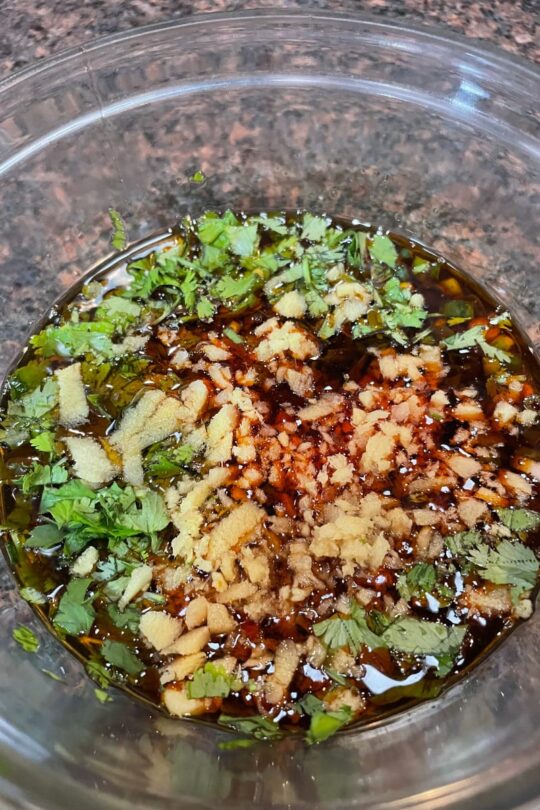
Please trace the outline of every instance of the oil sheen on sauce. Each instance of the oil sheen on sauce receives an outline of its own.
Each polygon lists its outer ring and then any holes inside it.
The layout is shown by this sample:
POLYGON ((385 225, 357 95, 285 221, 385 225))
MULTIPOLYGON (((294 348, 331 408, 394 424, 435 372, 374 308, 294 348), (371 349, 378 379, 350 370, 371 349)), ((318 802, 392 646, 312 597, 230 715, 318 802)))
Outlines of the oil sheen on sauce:
MULTIPOLYGON (((316 713, 337 717, 336 726, 368 722, 437 695, 490 651, 530 612, 538 567, 522 549, 537 551, 539 538, 538 443, 538 369, 525 339, 494 299, 463 272, 408 238, 361 228, 343 220, 306 221, 305 214, 275 214, 281 234, 240 215, 211 242, 202 240, 201 220, 182 224, 145 248, 131 248, 128 264, 141 274, 153 272, 156 257, 182 246, 175 270, 183 279, 209 245, 230 258, 229 274, 236 284, 240 265, 247 286, 241 296, 209 295, 213 311, 189 314, 184 291, 170 283, 130 298, 132 320, 122 335, 145 335, 135 351, 99 356, 99 351, 36 342, 13 369, 4 391, 4 410, 33 392, 24 368, 40 366, 38 389, 60 369, 79 362, 89 407, 87 418, 72 427, 53 410, 38 435, 11 409, 4 418, 2 462, 5 549, 20 586, 34 594, 34 608, 91 672, 174 714, 190 714, 244 730, 233 718, 266 717, 283 731, 313 728, 316 713), (157 531, 91 535, 89 527, 43 509, 44 490, 54 491, 79 478, 69 438, 95 438, 116 470, 113 478, 89 487, 97 495, 106 489, 107 517, 90 497, 89 518, 122 528, 123 513, 135 513, 111 487, 157 491, 170 519, 157 531), (203 379, 209 394, 196 421, 141 449, 145 481, 131 484, 125 470, 125 446, 115 441, 126 413, 156 389, 180 402, 183 392, 203 379), (211 634, 200 650, 173 641, 163 648, 137 628, 142 615, 158 611, 180 622, 180 639, 211 622, 205 610, 191 628, 185 612, 196 598, 225 606, 231 628, 211 634), (89 546, 96 548, 96 561, 84 575, 93 618, 86 629, 70 633, 56 621, 67 585, 77 579, 75 563, 89 546), (250 503, 265 517, 250 538, 240 537, 212 564, 204 541, 229 514, 250 503), (181 499, 216 466, 231 473, 202 506, 202 522, 176 554, 175 538, 182 533, 181 499), (230 448, 212 447, 210 423, 223 408, 233 418, 230 448), (317 352, 275 343, 275 332, 287 323, 318 346, 317 352), (332 256, 340 233, 360 233, 358 264, 332 256), (132 571, 147 566, 152 577, 121 611, 118 605, 132 571), (456 647, 441 637, 429 646, 422 631, 430 622, 447 629, 467 628, 456 647), (262 254, 283 259, 267 273, 264 287, 250 286, 248 276, 262 254), (198 668, 183 677, 163 676, 172 662, 199 654, 198 668), (45 525, 58 527, 58 544, 27 544, 33 529, 45 525), (348 530, 364 526, 371 552, 356 551, 348 530), (301 277, 294 272, 274 289, 270 279, 305 262, 301 277), (288 302, 313 305, 300 316, 278 303, 289 294, 288 302), (249 586, 244 598, 227 600, 228 589, 243 583, 249 586), (257 242, 235 242, 249 226, 258 228, 257 242), (313 419, 307 408, 334 402, 328 413, 313 419), (30 471, 46 467, 40 483, 21 483, 30 471), (292 260, 282 240, 294 235, 299 246, 292 260), (117 643, 115 656, 99 657, 102 643, 117 643), (139 666, 124 668, 120 647, 134 657, 139 666), (506 552, 517 554, 520 573, 503 559, 506 552), (462 347, 452 348, 453 336, 467 334, 462 347), (178 461, 177 447, 189 444, 186 459, 178 461), (184 711, 176 711, 175 692, 185 699, 184 711), (67 471, 51 481, 54 464, 67 471), (356 321, 367 324, 363 334, 355 330, 356 321), (319 700, 315 707, 304 700, 310 694, 319 700), (342 305, 350 288, 353 304, 342 305)), ((105 319, 99 307, 128 288, 132 278, 123 255, 63 297, 48 324, 105 319)))

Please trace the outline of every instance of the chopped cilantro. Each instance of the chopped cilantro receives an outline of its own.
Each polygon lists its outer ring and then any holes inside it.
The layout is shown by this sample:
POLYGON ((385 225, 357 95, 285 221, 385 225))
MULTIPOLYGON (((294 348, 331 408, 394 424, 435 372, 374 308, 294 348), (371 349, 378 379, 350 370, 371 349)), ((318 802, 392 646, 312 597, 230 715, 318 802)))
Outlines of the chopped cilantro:
POLYGON ((393 269, 396 265, 398 254, 395 245, 388 236, 376 234, 373 238, 369 247, 370 255, 378 261, 387 265, 393 269))
POLYGON ((233 329, 228 327, 223 330, 223 335, 229 339, 232 342, 236 344, 240 344, 244 343, 244 339, 233 329))
POLYGON ((355 600, 351 600, 349 617, 336 614, 328 619, 316 623, 313 627, 313 631, 329 649, 338 649, 344 647, 349 647, 354 651, 358 651, 362 645, 375 649, 383 645, 382 639, 368 628, 366 612, 355 600))
POLYGON ((65 483, 68 479, 68 472, 64 464, 64 460, 52 465, 42 465, 35 461, 30 470, 14 482, 17 486, 21 487, 23 493, 27 494, 33 489, 51 484, 60 484, 65 483))
POLYGON ((108 702, 112 702, 112 698, 106 690, 99 688, 95 688, 94 691, 95 696, 98 701, 103 704, 108 702))
POLYGON ((329 649, 348 647, 355 652, 363 645, 375 649, 384 647, 415 655, 449 656, 456 657, 466 631, 465 627, 448 627, 437 622, 425 621, 410 617, 404 617, 384 622, 378 629, 381 632, 372 632, 367 621, 372 619, 372 614, 367 614, 363 608, 356 603, 351 603, 351 617, 344 618, 338 614, 313 626, 313 631, 329 649))
POLYGON ((242 299, 262 285, 264 279, 255 275, 256 274, 248 272, 237 277, 225 276, 216 283, 214 290, 217 297, 223 300, 232 299, 242 299))
POLYGON ((502 362, 509 362, 512 357, 509 353, 497 348, 486 341, 485 337, 486 327, 478 325, 463 332, 456 333, 442 341, 442 345, 449 350, 462 350, 478 346, 483 352, 488 357, 496 359, 502 362))
POLYGON ((127 240, 125 224, 122 217, 117 210, 109 207, 108 211, 113 229, 113 233, 111 239, 112 246, 117 250, 123 250, 126 246, 127 240))
POLYGON ((38 651, 40 646, 40 643, 37 637, 31 629, 23 625, 19 625, 18 627, 13 629, 12 635, 14 639, 22 648, 26 652, 34 653, 38 651))
POLYGON ((410 601, 411 598, 425 595, 425 593, 431 593, 434 589, 437 579, 436 569, 433 565, 426 563, 420 563, 415 565, 405 573, 400 575, 397 582, 397 589, 401 597, 406 601, 410 601))
POLYGON ((241 733, 248 734, 259 740, 277 740, 281 739, 283 735, 278 724, 267 718, 261 716, 239 717, 221 714, 218 719, 218 723, 241 733))
POLYGON ((407 653, 415 655, 431 655, 436 657, 446 655, 456 656, 467 631, 467 627, 457 626, 448 626, 432 621, 425 621, 411 617, 405 616, 392 622, 383 633, 383 639, 388 647, 407 653))
POLYGON ((222 667, 209 661, 194 673, 193 678, 187 685, 187 689, 188 697, 193 698, 228 697, 232 691, 237 691, 242 688, 242 682, 235 676, 229 673, 222 667))
POLYGON ((105 660, 117 668, 122 670, 128 674, 133 676, 138 674, 144 669, 144 665, 129 648, 126 644, 108 639, 103 642, 101 649, 102 654, 105 660))
POLYGON ((110 295, 105 298, 96 311, 96 317, 99 322, 108 322, 113 325, 115 329, 122 331, 126 329, 129 325, 137 321, 141 315, 142 309, 138 304, 118 295, 110 295))
POLYGON ((323 702, 312 695, 308 695, 300 703, 301 708, 310 716, 310 726, 306 736, 306 740, 310 745, 325 741, 352 720, 353 714, 349 706, 343 705, 337 711, 327 710, 323 702))
POLYGON ((41 452, 52 454, 55 452, 55 434, 51 431, 43 431, 30 440, 30 444, 36 449, 41 452))
POLYGON ((96 682, 101 688, 106 689, 110 684, 112 678, 111 673, 103 663, 96 658, 93 658, 86 663, 86 670, 90 678, 96 682))
POLYGON ((53 412, 58 402, 58 386, 55 378, 49 377, 43 383, 42 387, 37 387, 31 392, 8 402, 7 412, 3 417, 0 430, 0 441, 4 441, 11 447, 16 447, 35 435, 39 434, 52 425, 53 419, 53 412))
POLYGON ((446 538, 445 543, 452 555, 459 557, 467 554, 469 550, 482 542, 482 534, 477 531, 471 530, 469 531, 461 532, 446 538))
POLYGON ((189 178, 192 183, 199 185, 203 184, 207 179, 205 173, 201 169, 197 169, 189 178))
POLYGON ((45 604, 47 600, 46 596, 36 589, 32 587, 23 587, 20 591, 20 595, 24 599, 31 604, 41 605, 45 604))
POLYGON ((314 242, 320 242, 324 237, 328 226, 326 221, 323 217, 315 216, 309 213, 304 213, 303 224, 301 238, 314 242))
POLYGON ((520 508, 508 509, 500 509, 496 510, 498 516, 502 523, 513 532, 528 532, 540 526, 540 513, 531 510, 520 508))
POLYGON ((51 523, 46 523, 37 526, 33 529, 25 542, 26 547, 32 549, 47 549, 59 544, 63 538, 62 533, 57 526, 51 523))
POLYGON ((41 356, 46 357, 57 356, 77 358, 89 354, 98 355, 102 357, 109 357, 114 356, 114 350, 111 338, 115 330, 114 324, 108 321, 96 321, 94 322, 66 323, 59 326, 50 325, 30 339, 31 344, 41 356))
POLYGON ((65 679, 56 673, 48 669, 42 667, 41 671, 50 678, 56 682, 65 683, 65 679))
POLYGON ((112 603, 107 606, 107 611, 114 625, 121 629, 127 629, 134 634, 138 633, 141 615, 140 611, 132 607, 125 608, 124 611, 120 611, 116 604, 112 603))
POLYGON ((72 635, 78 635, 89 632, 95 619, 95 611, 91 604, 93 597, 86 595, 92 580, 88 578, 74 578, 69 583, 61 599, 56 613, 53 620, 55 626, 72 635))
POLYGON ((251 739, 247 738, 245 739, 239 739, 226 741, 218 743, 218 747, 220 750, 227 751, 250 748, 257 743, 257 739, 251 739))
POLYGON ((168 525, 170 521, 163 498, 159 493, 153 490, 148 489, 140 491, 137 497, 139 505, 133 504, 125 513, 121 520, 123 526, 134 529, 141 533, 151 535, 163 530, 168 525))
POLYGON ((17 368, 9 378, 9 390, 14 400, 26 394, 31 392, 41 385, 48 372, 47 365, 44 361, 32 360, 26 364, 17 368))
POLYGON ((237 226, 228 226, 227 233, 230 249, 239 256, 251 256, 255 251, 258 241, 258 230, 256 225, 241 225, 237 226))
POLYGON ((435 566, 427 563, 418 563, 411 568, 406 572, 400 575, 396 584, 397 589, 400 595, 405 601, 409 601, 414 598, 424 599, 427 594, 431 594, 440 604, 450 604, 454 595, 452 589, 442 582, 440 580, 438 572, 435 566))
POLYGON ((469 553, 469 558, 484 578, 496 584, 505 584, 523 588, 527 590, 534 586, 539 568, 539 563, 533 550, 518 542, 513 542, 505 539, 498 543, 496 550, 484 545, 474 548, 469 553))
POLYGON ((197 317, 203 320, 210 318, 214 315, 215 308, 211 301, 207 297, 203 297, 196 303, 196 309, 197 317))

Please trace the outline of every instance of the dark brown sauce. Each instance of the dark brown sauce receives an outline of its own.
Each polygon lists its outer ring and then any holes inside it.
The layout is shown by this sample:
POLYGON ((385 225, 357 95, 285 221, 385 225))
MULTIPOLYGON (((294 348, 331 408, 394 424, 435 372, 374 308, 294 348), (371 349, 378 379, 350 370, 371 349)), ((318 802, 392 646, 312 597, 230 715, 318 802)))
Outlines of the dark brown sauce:
MULTIPOLYGON (((372 696, 360 723, 370 722, 410 705, 447 687, 495 648, 516 623, 498 617, 472 622, 463 653, 451 675, 442 682, 429 671, 411 685, 411 677, 420 669, 405 658, 401 661, 384 650, 362 651, 358 662, 390 679, 380 694, 372 696)), ((304 642, 324 601, 341 593, 352 593, 355 586, 376 590, 378 600, 370 607, 382 609, 385 594, 398 598, 395 572, 383 569, 373 574, 338 579, 331 565, 323 560, 316 565, 316 573, 328 589, 314 591, 293 616, 251 621, 238 609, 234 615, 238 622, 237 631, 222 645, 214 643, 209 659, 231 653, 241 662, 250 657, 254 644, 262 643, 272 651, 283 638, 304 642)), ((145 351, 147 367, 120 363, 98 388, 101 411, 93 409, 85 433, 100 436, 142 387, 142 376, 174 391, 181 381, 171 374, 167 349, 157 337, 158 325, 145 351)), ((498 302, 469 276, 426 249, 402 236, 391 234, 393 241, 410 252, 404 263, 410 270, 416 258, 439 263, 438 280, 427 274, 413 276, 415 287, 424 296, 429 312, 442 312, 446 302, 456 299, 471 302, 477 320, 498 308, 498 302), (455 296, 444 291, 444 282, 454 280, 460 288, 455 296)), ((383 345, 377 338, 360 343, 344 332, 326 343, 323 352, 313 365, 316 394, 340 388, 345 377, 365 387, 376 378, 371 355, 365 350, 368 343, 383 345)), ((129 644, 147 667, 141 676, 124 686, 134 695, 159 706, 159 673, 155 666, 160 657, 139 642, 136 636, 113 625, 103 604, 96 602, 96 623, 88 636, 63 642, 82 660, 92 659, 102 640, 108 638, 129 644)), ((232 358, 228 364, 232 371, 246 371, 254 363, 245 353, 253 339, 253 329, 274 314, 270 305, 260 302, 253 308, 233 315, 222 308, 211 324, 192 322, 184 326, 184 346, 193 345, 214 331, 220 335, 233 321, 245 344, 228 343, 232 358)), ((7 543, 8 559, 19 583, 52 593, 69 579, 68 567, 60 568, 54 556, 26 551, 13 559, 14 545, 7 543)), ((465 354, 449 354, 450 370, 444 381, 445 390, 475 386, 482 406, 487 408, 492 398, 486 384, 485 360, 471 353, 465 354)), ((538 448, 539 428, 529 428, 521 438, 491 434, 484 437, 486 445, 497 450, 501 467, 511 467, 511 461, 523 440, 537 459, 540 455, 538 448)), ((286 469, 280 482, 265 488, 268 512, 296 516, 301 493, 293 489, 286 469)), ((302 404, 286 385, 273 385, 265 390, 269 409, 268 424, 278 426, 288 419, 284 407, 302 404)), ((297 671, 291 687, 292 692, 322 695, 332 682, 327 673, 304 663, 297 671)), ((512 372, 524 373, 538 391, 539 369, 521 332, 514 326, 512 333, 515 355, 512 372)), ((220 711, 241 716, 269 708, 249 694, 225 698, 220 711)), ((284 539, 276 534, 272 575, 274 583, 287 584, 291 577, 285 561, 284 539)), ((13 470, 30 459, 44 460, 29 444, 3 453, 3 464, 13 470)), ((108 277, 111 289, 118 279, 125 280, 125 258, 98 269, 83 281, 108 277)), ((17 523, 15 490, 6 484, 2 492, 3 522, 7 515, 14 527, 17 523)), ((446 421, 433 429, 440 446, 451 446, 457 423, 446 421)), ((181 588, 168 598, 165 609, 173 615, 181 614, 187 603, 181 588)), ((57 320, 82 289, 82 281, 55 306, 57 320)), ((35 610, 48 625, 58 603, 53 597, 44 608, 36 605, 35 610)), ((337 440, 345 443, 352 427, 346 418, 336 428, 337 440)), ((432 502, 443 509, 451 504, 452 493, 433 494, 432 502)), ((146 254, 162 243, 159 237, 144 247, 131 249, 130 256, 146 254)), ((401 473, 396 469, 391 478, 392 493, 399 498, 401 473)), ((413 615, 421 618, 434 616, 425 605, 413 605, 413 615)), ((540 530, 529 534, 528 544, 536 550, 540 550, 540 530)), ((527 508, 540 509, 540 489, 537 485, 527 508)), ((306 721, 293 712, 283 722, 293 728, 306 721)), ((37 497, 25 528, 30 528, 37 522, 37 497)), ((257 389, 262 393, 267 373, 263 363, 256 368, 263 383, 257 389)), ((63 363, 63 358, 51 357, 48 362, 51 370, 63 363)), ((195 372, 182 376, 182 386, 198 376, 195 372)), ((430 460, 419 450, 417 465, 426 464, 430 460)), ((323 496, 329 503, 335 494, 330 485, 323 496)), ((414 501, 403 495, 403 506, 415 506, 414 501)), ((433 333, 444 328, 434 318, 433 333)), ((32 358, 27 352, 13 367, 32 358)), ((446 607, 438 615, 448 622, 446 607)), ((310 429, 306 427, 302 438, 310 437, 310 429)))

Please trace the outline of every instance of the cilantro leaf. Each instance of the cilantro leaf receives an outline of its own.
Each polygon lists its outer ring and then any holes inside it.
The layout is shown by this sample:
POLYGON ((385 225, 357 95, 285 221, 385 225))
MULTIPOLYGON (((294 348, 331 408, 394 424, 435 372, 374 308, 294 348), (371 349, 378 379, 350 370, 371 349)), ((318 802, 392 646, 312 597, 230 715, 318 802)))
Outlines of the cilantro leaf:
POLYGON ((395 245, 388 236, 377 234, 373 238, 369 247, 369 251, 372 258, 393 268, 395 267, 397 261, 398 255, 395 245))
POLYGON ((94 691, 95 696, 99 702, 103 704, 108 702, 112 702, 112 698, 107 691, 100 688, 95 688, 94 691))
POLYGON ((477 531, 471 530, 458 533, 455 534, 446 538, 445 543, 452 555, 457 557, 466 555, 472 548, 482 543, 482 534, 477 531))
POLYGON ((183 299, 183 303, 187 310, 191 312, 194 309, 196 300, 196 292, 198 287, 198 283, 195 274, 192 270, 188 270, 180 285, 180 289, 183 299))
POLYGON ((55 434, 51 431, 43 431, 30 440, 30 444, 37 450, 44 453, 53 454, 55 451, 55 434))
POLYGON ((202 320, 210 318, 214 315, 215 308, 211 301, 207 297, 203 297, 196 303, 196 313, 198 318, 202 320))
POLYGON ((23 625, 19 625, 18 627, 13 629, 12 634, 13 638, 22 648, 26 652, 34 653, 38 651, 40 646, 40 642, 34 632, 29 628, 23 625))
POLYGON ((112 674, 103 664, 99 659, 93 658, 86 663, 86 670, 90 678, 100 685, 100 687, 105 688, 109 686, 112 679, 112 674))
POLYGON ((72 479, 58 488, 45 488, 42 494, 40 506, 40 513, 49 512, 52 507, 59 502, 65 501, 80 500, 92 503, 97 497, 96 493, 80 480, 76 479, 72 479))
POLYGON ((106 297, 96 311, 96 319, 100 322, 107 321, 120 331, 124 331, 128 326, 136 321, 140 318, 142 310, 141 306, 130 300, 119 295, 112 294, 106 297))
POLYGON ((262 225, 267 230, 279 235, 285 236, 288 232, 288 228, 283 217, 254 216, 250 218, 250 222, 262 225))
POLYGON ((354 651, 358 651, 363 644, 374 650, 385 645, 381 638, 370 630, 367 623, 367 616, 365 611, 355 600, 351 600, 350 607, 350 613, 348 617, 337 614, 313 625, 313 633, 330 649, 336 649, 347 647, 354 651))
POLYGON ((75 358, 89 354, 96 354, 103 357, 109 357, 114 356, 114 349, 111 339, 116 327, 108 321, 96 321, 94 322, 66 323, 59 326, 50 325, 37 334, 32 336, 30 340, 31 345, 44 357, 56 355, 75 358))
POLYGON ((312 695, 308 695, 299 703, 306 714, 310 715, 310 726, 306 736, 306 741, 311 745, 324 741, 333 735, 352 720, 353 714, 351 708, 345 705, 334 711, 326 709, 323 702, 312 695))
POLYGON ((31 393, 22 396, 15 400, 11 399, 8 403, 7 412, 2 419, 0 433, 0 441, 4 441, 11 447, 15 447, 26 441, 30 437, 52 426, 53 411, 58 402, 58 385, 54 378, 48 377, 42 387, 34 389, 31 393))
POLYGON ((229 226, 237 227, 240 223, 231 211, 226 211, 222 217, 213 212, 207 212, 200 217, 197 222, 197 235, 200 241, 207 246, 216 243, 218 248, 227 248, 229 244, 229 239, 227 235, 227 230, 229 226))
POLYGON ((253 255, 258 243, 258 230, 257 225, 240 225, 238 226, 228 226, 226 231, 229 241, 230 249, 236 254, 243 257, 253 255))
POLYGON ((328 310, 328 306, 320 294, 314 289, 307 289, 304 295, 307 304, 309 315, 314 318, 320 317, 326 314, 328 310))
POLYGON ((33 489, 51 484, 61 484, 66 482, 68 478, 68 472, 62 461, 54 465, 42 465, 37 462, 35 462, 30 470, 14 482, 21 487, 23 493, 27 494, 33 489))
POLYGON ((502 362, 508 362, 512 356, 508 353, 488 343, 485 338, 486 327, 481 325, 477 325, 463 332, 456 333, 442 341, 441 345, 445 346, 448 350, 461 350, 478 346, 483 352, 488 357, 497 359, 502 362))
POLYGON ((303 223, 301 235, 301 239, 304 239, 315 242, 319 242, 324 238, 328 226, 326 221, 323 217, 315 216, 306 212, 303 218, 303 223))
POLYGON ((449 656, 454 660, 459 650, 462 642, 467 631, 467 627, 457 626, 448 626, 432 621, 427 621, 405 616, 394 621, 387 627, 383 634, 384 641, 387 646, 405 653, 416 655, 449 656))
POLYGON ((473 347, 479 345, 482 341, 484 333, 484 327, 480 325, 477 325, 465 331, 456 333, 442 341, 442 343, 447 349, 456 350, 460 350, 473 347))
POLYGON ((44 605, 47 601, 46 596, 36 589, 32 587, 24 587, 20 589, 20 594, 24 600, 31 604, 44 605))
POLYGON ((229 673, 222 667, 209 661, 194 673, 192 681, 188 682, 187 687, 188 697, 192 698, 219 697, 226 698, 233 691, 239 691, 242 687, 242 682, 235 676, 229 673))
POLYGON ((144 669, 144 665, 130 649, 126 644, 108 639, 102 643, 101 651, 104 658, 107 662, 124 671, 129 675, 137 675, 144 669))
POLYGON ((218 280, 214 288, 215 295, 222 300, 231 299, 242 299, 246 297, 258 287, 261 286, 263 280, 252 273, 246 273, 238 277, 226 276, 218 280))
POLYGON ((134 529, 144 534, 150 535, 160 531, 167 527, 170 521, 163 498, 159 493, 153 490, 147 489, 139 493, 138 498, 140 506, 134 504, 125 514, 121 519, 121 525, 134 529))
POLYGON ((248 717, 239 717, 222 714, 218 717, 218 723, 239 732, 250 735, 260 740, 277 740, 281 739, 283 735, 278 724, 267 718, 255 715, 248 717))
POLYGON ((69 583, 60 601, 57 612, 53 619, 53 624, 71 635, 76 635, 89 632, 93 624, 95 616, 95 611, 91 604, 93 598, 85 595, 92 581, 91 578, 74 578, 69 583))
POLYGON ((206 176, 201 169, 197 169, 189 178, 191 182, 198 185, 203 184, 206 180, 206 176))
POLYGON ((195 452, 192 446, 187 444, 183 444, 175 446, 165 446, 161 443, 151 447, 145 459, 144 465, 148 474, 155 477, 171 477, 184 471, 193 459, 195 452))
POLYGON ((481 575, 486 579, 496 584, 507 584, 516 587, 521 587, 528 590, 535 584, 539 567, 539 563, 533 550, 520 543, 502 539, 494 550, 484 546, 472 549, 469 555, 471 561, 478 569, 481 575))
POLYGON ((43 549, 50 548, 62 542, 63 536, 58 527, 51 523, 46 523, 37 526, 33 529, 25 542, 25 547, 32 549, 43 549))
POLYGON ((47 365, 44 361, 31 360, 26 365, 20 366, 13 372, 9 378, 9 390, 15 400, 24 395, 38 388, 48 373, 47 365))
POLYGON ((420 563, 415 565, 405 573, 403 573, 399 576, 396 587, 400 595, 405 601, 409 601, 414 597, 421 597, 428 593, 433 592, 437 579, 436 569, 433 565, 426 563, 420 563))
POLYGON ((117 250, 122 250, 126 247, 127 241, 126 230, 124 222, 122 217, 117 210, 109 207, 108 212, 113 229, 113 233, 111 239, 112 246, 117 250))
POLYGON ((140 611, 132 607, 127 607, 121 613, 116 604, 112 603, 107 606, 107 611, 114 625, 120 629, 127 629, 134 634, 138 633, 141 615, 140 611))
POLYGON ((509 529, 514 532, 528 532, 540 526, 540 513, 531 510, 520 508, 499 509, 495 511, 503 524, 509 529))

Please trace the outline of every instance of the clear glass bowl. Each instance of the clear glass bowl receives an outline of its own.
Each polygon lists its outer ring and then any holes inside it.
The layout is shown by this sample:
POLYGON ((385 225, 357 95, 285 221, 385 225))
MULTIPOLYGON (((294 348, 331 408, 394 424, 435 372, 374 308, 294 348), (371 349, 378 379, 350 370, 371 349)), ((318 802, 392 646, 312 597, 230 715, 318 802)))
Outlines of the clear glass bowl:
MULTIPOLYGON (((382 224, 418 237, 493 287, 529 331, 533 343, 540 343, 540 280, 537 236, 540 187, 539 76, 523 65, 471 45, 397 26, 325 14, 249 13, 231 16, 211 16, 129 32, 38 64, 0 84, 0 242, 2 319, 0 349, 2 370, 22 342, 31 322, 75 279, 110 252, 107 208, 112 205, 125 215, 133 241, 163 228, 185 213, 209 207, 256 208, 304 207, 382 224), (209 178, 202 186, 188 179, 200 167, 209 178)), ((251 808, 254 802, 265 808, 496 808, 536 807, 540 792, 540 740, 539 615, 523 625, 464 681, 441 698, 362 731, 350 731, 313 750, 293 741, 222 753, 215 745, 229 735, 193 722, 172 721, 116 692, 112 703, 100 705, 80 665, 48 633, 17 594, 5 565, 1 575, 0 791, 6 807, 65 809, 251 808), (16 624, 30 623, 42 642, 37 655, 25 654, 10 638, 16 624), (65 674, 65 682, 54 682, 42 669, 65 674)))

